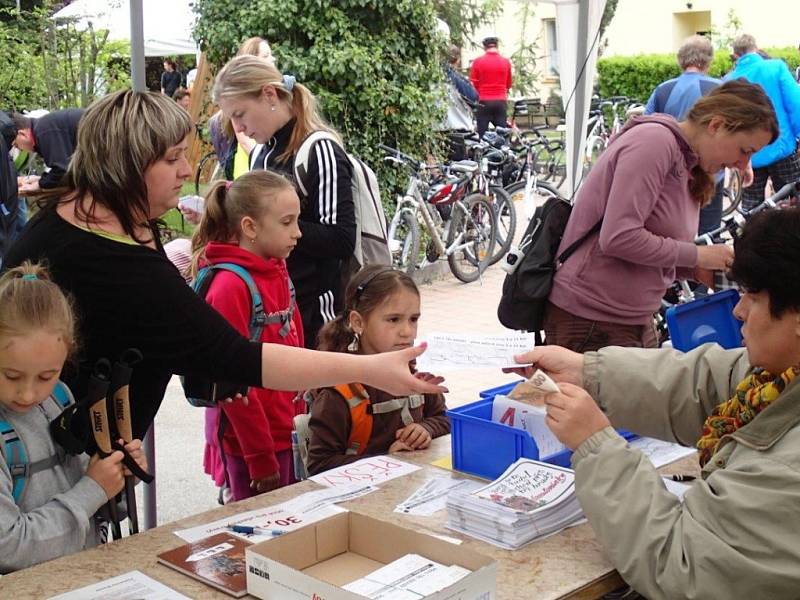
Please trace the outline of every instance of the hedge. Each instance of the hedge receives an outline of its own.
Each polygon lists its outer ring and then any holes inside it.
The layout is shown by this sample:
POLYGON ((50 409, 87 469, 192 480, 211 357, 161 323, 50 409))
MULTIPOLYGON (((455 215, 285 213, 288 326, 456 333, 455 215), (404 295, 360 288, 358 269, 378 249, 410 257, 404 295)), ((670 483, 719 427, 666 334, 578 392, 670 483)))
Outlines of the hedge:
MULTIPOLYGON (((620 95, 646 102, 655 88, 662 82, 680 75, 681 71, 674 54, 647 54, 649 55, 621 56, 602 58, 598 61, 598 80, 600 96, 605 97, 620 95)), ((733 63, 727 50, 721 50, 716 52, 708 73, 713 77, 721 78, 733 68, 733 63)), ((800 53, 795 47, 767 48, 765 50, 771 57, 785 60, 792 71, 800 64, 800 53)))

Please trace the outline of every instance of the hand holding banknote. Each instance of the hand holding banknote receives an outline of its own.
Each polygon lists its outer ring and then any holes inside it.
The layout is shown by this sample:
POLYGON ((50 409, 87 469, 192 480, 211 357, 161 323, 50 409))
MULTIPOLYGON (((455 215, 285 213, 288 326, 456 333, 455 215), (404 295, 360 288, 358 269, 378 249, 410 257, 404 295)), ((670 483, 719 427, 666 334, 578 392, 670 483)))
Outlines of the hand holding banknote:
POLYGON ((509 398, 535 406, 544 406, 545 402, 545 397, 549 394, 560 392, 555 382, 545 373, 538 368, 529 379, 518 384, 508 395, 509 398))

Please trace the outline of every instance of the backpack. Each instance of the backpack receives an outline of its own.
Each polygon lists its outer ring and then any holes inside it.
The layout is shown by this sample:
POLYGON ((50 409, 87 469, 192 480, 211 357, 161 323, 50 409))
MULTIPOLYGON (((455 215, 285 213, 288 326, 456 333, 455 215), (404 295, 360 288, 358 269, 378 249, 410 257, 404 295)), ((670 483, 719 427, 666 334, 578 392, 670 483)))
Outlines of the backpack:
MULTIPOLYGON (((247 287, 251 298, 251 314, 249 326, 249 339, 253 342, 260 341, 263 328, 267 324, 281 323, 280 335, 284 338, 288 335, 296 306, 295 290, 291 279, 288 280, 290 296, 290 304, 287 309, 271 314, 266 314, 260 292, 248 271, 235 263, 218 263, 201 268, 192 286, 195 292, 204 300, 216 272, 222 270, 234 273, 243 280, 247 287)), ((180 378, 185 396, 190 404, 197 407, 214 407, 219 400, 234 396, 236 393, 247 394, 247 386, 229 382, 214 382, 207 375, 188 374, 180 378)))
MULTIPOLYGON (((392 255, 389 249, 386 217, 380 196, 380 192, 376 176, 372 169, 358 158, 348 153, 347 155, 353 169, 352 191, 357 229, 355 248, 350 264, 345 266, 342 272, 353 274, 365 266, 373 264, 392 265, 392 255)), ((309 155, 315 142, 325 139, 338 143, 332 134, 325 131, 316 131, 307 136, 296 153, 294 165, 294 177, 304 197, 310 196, 304 182, 308 169, 309 155)))
MULTIPOLYGON (((384 414, 400 410, 404 425, 410 425, 413 421, 410 410, 424 405, 424 396, 419 394, 394 399, 372 405, 368 392, 361 383, 335 385, 334 388, 349 405, 351 418, 351 429, 347 444, 346 455, 362 455, 365 451, 372 434, 373 414, 384 414)), ((310 444, 311 394, 307 391, 304 397, 307 404, 306 414, 301 414, 294 417, 294 430, 292 434, 292 441, 295 472, 295 478, 299 481, 307 478, 308 449, 310 444)))
POLYGON ((552 280, 556 270, 591 236, 599 231, 602 225, 602 219, 593 227, 557 256, 557 252, 573 208, 569 202, 557 196, 550 198, 535 211, 518 246, 519 252, 510 252, 505 261, 514 269, 505 278, 497 311, 498 319, 507 328, 539 333, 543 327, 544 309, 552 287, 552 280), (513 264, 511 258, 517 258, 513 264))
MULTIPOLYGON (((18 506, 24 493, 29 477, 35 473, 49 469, 63 462, 66 453, 60 452, 40 460, 30 463, 24 442, 19 436, 10 421, 0 420, 0 448, 12 477, 12 494, 15 502, 18 506)), ((54 419, 58 417, 62 411, 74 403, 74 399, 67 385, 59 380, 50 396, 43 404, 45 412, 54 419), (55 412, 48 411, 47 407, 48 403, 55 405, 55 412)))

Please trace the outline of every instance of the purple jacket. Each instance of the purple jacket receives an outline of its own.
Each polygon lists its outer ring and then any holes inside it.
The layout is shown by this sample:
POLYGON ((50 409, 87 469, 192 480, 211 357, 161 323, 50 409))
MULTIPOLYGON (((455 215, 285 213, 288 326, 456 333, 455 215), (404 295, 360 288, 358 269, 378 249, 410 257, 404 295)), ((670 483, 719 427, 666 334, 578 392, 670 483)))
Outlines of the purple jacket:
POLYGON ((674 118, 661 114, 633 118, 613 140, 591 171, 577 197, 559 252, 590 229, 605 215, 600 233, 586 241, 563 265, 555 275, 550 301, 564 310, 586 319, 638 325, 649 323, 667 287, 676 277, 676 269, 681 268, 684 278, 697 262, 697 249, 693 242, 698 227, 699 205, 689 194, 690 171, 698 160, 674 118))

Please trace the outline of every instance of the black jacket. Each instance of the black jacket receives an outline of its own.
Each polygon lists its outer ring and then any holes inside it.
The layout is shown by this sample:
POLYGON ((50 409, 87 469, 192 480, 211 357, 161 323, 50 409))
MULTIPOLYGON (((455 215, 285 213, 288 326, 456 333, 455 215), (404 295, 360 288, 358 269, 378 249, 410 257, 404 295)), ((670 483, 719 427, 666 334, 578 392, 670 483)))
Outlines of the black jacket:
POLYGON ((9 154, 9 148, 4 138, 0 135, 0 266, 7 251, 17 234, 19 217, 18 213, 19 205, 17 178, 17 174, 9 154))
POLYGON ((42 159, 49 169, 41 178, 39 182, 40 188, 44 189, 57 187, 66 171, 68 164, 77 144, 77 132, 79 121, 83 114, 84 109, 65 109, 52 112, 40 118, 32 120, 32 129, 36 153, 40 155, 42 159))
MULTIPOLYGON (((352 168, 346 153, 339 145, 329 140, 319 140, 311 149, 305 185, 310 197, 303 197, 302 192, 296 187, 301 199, 300 228, 302 236, 287 262, 289 273, 296 287, 297 301, 302 316, 307 347, 315 347, 316 334, 323 323, 333 319, 341 307, 343 295, 341 288, 342 261, 353 255, 356 238, 356 221, 351 185, 353 175, 352 168)), ((254 169, 271 169, 280 172, 294 180, 294 156, 284 162, 278 159, 287 147, 295 123, 293 119, 277 132, 267 144, 253 150, 259 152, 252 164, 254 169)))

